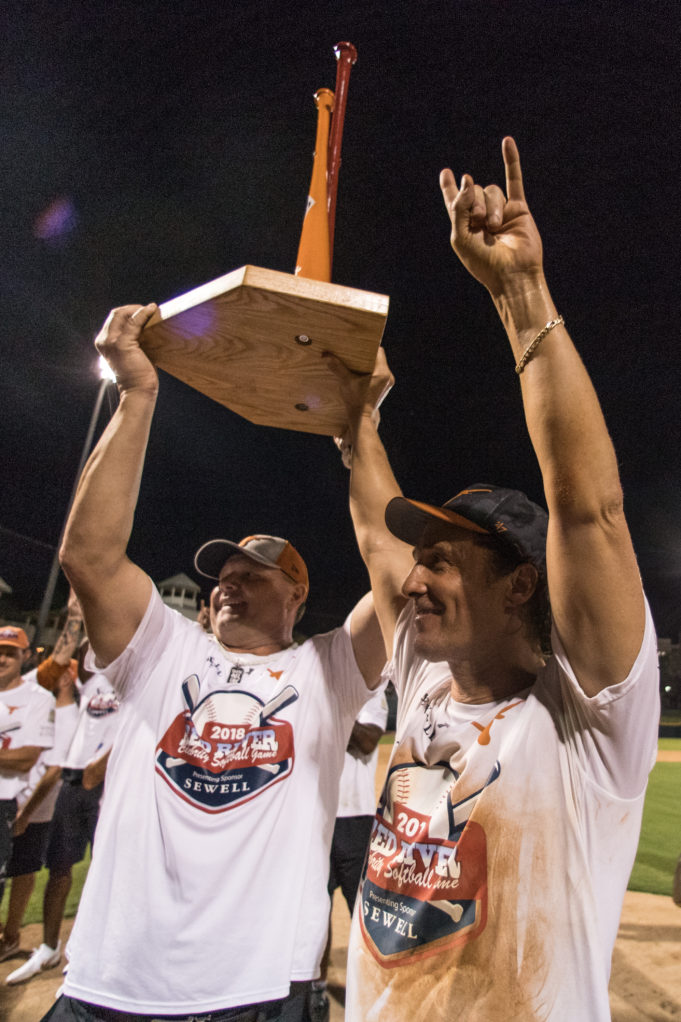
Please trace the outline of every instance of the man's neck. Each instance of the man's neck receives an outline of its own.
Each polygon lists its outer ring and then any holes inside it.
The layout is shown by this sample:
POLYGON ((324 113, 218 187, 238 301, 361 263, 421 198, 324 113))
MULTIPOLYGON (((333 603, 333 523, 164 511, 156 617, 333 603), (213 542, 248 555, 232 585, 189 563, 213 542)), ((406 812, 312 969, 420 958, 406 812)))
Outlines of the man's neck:
POLYGON ((13 689, 20 686, 24 681, 23 677, 20 673, 19 675, 15 677, 3 685, 4 684, 0 683, 0 691, 5 691, 13 689))
POLYGON ((235 645, 223 642, 216 636, 218 642, 224 649, 233 654, 247 654, 261 656, 266 656, 274 654, 288 648, 292 643, 292 639, 289 643, 283 642, 259 642, 255 639, 253 645, 235 645))
POLYGON ((544 660, 538 651, 528 645, 517 651, 513 658, 495 657, 473 660, 462 658, 448 664, 452 672, 451 695, 457 702, 475 704, 502 701, 511 698, 533 684, 539 671, 544 665, 544 660))

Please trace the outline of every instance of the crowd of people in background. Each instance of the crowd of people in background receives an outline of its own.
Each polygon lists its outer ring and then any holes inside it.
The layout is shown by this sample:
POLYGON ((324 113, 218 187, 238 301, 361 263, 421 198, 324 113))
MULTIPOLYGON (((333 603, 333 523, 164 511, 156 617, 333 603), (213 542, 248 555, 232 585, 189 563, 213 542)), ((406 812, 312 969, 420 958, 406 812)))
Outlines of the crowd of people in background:
MULTIPOLYGON (((43 897, 43 942, 5 980, 10 985, 23 982, 45 969, 56 967, 63 959, 59 934, 71 885, 73 866, 82 861, 93 842, 108 759, 119 723, 119 699, 103 675, 84 669, 87 646, 78 600, 71 591, 63 627, 52 652, 35 667, 21 675, 20 664, 29 654, 28 637, 23 629, 7 625, 0 633, 0 657, 11 659, 19 670, 0 692, 0 705, 6 713, 7 728, 0 724, 0 738, 13 753, 31 755, 31 769, 21 770, 29 761, 20 762, 12 781, 15 812, 9 833, 11 849, 5 860, 5 877, 12 882, 0 943, 0 961, 11 959, 26 951, 21 948, 20 931, 24 914, 35 885, 36 873, 45 866, 50 870, 43 897)), ((13 806, 9 800, 7 813, 12 814, 13 806)), ((9 779, 3 771, 3 782, 8 785, 9 779)))

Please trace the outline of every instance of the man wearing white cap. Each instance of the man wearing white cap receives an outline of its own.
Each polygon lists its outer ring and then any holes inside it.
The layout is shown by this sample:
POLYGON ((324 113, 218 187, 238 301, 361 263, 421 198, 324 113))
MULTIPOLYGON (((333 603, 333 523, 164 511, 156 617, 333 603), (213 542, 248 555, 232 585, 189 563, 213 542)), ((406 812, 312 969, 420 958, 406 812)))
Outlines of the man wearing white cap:
MULTIPOLYGON (((349 1022, 429 1022, 433 1019, 609 1021, 608 976, 624 893, 636 850, 647 778, 656 756, 659 705, 656 640, 623 510, 617 462, 594 389, 551 298, 543 273, 541 239, 526 204, 516 144, 510 137, 502 142, 507 188, 481 187, 465 174, 458 189, 450 170, 440 180, 452 227, 452 245, 467 270, 488 288, 504 325, 515 357, 530 438, 540 465, 549 515, 517 490, 481 483, 470 485, 440 507, 402 498, 372 421, 373 395, 382 391, 389 372, 381 360, 371 378, 358 379, 334 361, 350 415, 352 448, 351 507, 392 663, 389 667, 399 698, 394 751, 374 825, 350 935, 346 1016, 349 1022)), ((452 357, 457 388, 465 384, 452 357)))
POLYGON ((158 383, 156 371, 138 345, 140 331, 156 307, 125 306, 111 313, 96 343, 116 373, 121 404, 84 471, 65 535, 61 561, 80 601, 97 668, 106 674, 121 699, 121 729, 111 756, 93 860, 69 946, 70 963, 63 994, 46 1017, 55 1020, 209 1019, 213 1022, 300 1019, 309 983, 318 973, 328 922, 328 856, 345 748, 358 711, 379 682, 385 654, 370 595, 360 601, 342 627, 297 645, 291 636, 308 594, 308 573, 302 557, 285 538, 254 534, 237 542, 219 539, 204 544, 196 555, 196 570, 215 581, 210 602, 212 636, 164 605, 148 577, 126 554, 158 383))

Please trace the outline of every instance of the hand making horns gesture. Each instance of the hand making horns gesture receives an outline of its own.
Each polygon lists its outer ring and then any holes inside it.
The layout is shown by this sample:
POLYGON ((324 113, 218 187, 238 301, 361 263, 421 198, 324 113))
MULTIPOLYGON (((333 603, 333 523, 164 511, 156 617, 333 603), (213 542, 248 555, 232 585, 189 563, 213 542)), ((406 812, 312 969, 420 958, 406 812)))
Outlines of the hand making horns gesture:
POLYGON ((484 188, 475 182, 469 174, 463 174, 460 190, 450 169, 442 170, 440 177, 440 186, 452 225, 451 240, 452 247, 471 274, 495 296, 516 284, 525 287, 524 276, 542 275, 542 245, 540 236, 525 200, 518 149, 512 137, 506 137, 501 144, 506 176, 506 196, 499 186, 492 184, 484 188))

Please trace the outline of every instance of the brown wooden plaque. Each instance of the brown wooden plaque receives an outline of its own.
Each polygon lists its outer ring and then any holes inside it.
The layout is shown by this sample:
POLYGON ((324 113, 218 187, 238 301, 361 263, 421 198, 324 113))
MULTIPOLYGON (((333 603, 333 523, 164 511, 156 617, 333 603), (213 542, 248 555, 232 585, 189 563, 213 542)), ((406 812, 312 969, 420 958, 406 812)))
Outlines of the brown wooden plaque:
POLYGON ((152 319, 143 332, 141 346, 157 366, 254 423, 328 435, 341 435, 345 428, 345 412, 337 392, 337 381, 321 356, 326 350, 335 353, 354 371, 371 372, 384 329, 389 301, 387 296, 246 265, 226 275, 159 306, 160 314, 152 319))

